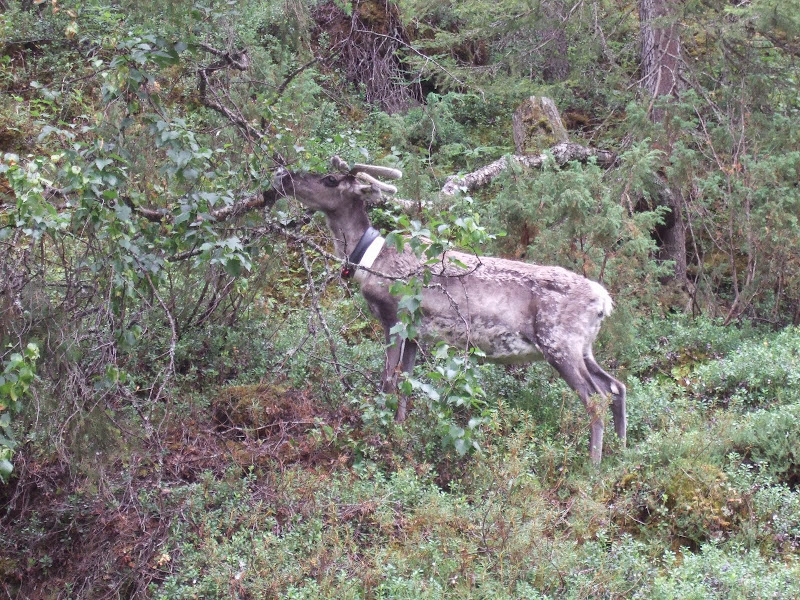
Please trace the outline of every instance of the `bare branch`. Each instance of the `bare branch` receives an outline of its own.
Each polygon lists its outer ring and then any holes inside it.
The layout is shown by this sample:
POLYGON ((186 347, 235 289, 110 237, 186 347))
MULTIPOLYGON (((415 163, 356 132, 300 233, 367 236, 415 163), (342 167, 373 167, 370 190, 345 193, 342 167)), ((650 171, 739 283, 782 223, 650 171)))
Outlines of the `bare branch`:
POLYGON ((175 356, 178 338, 176 322, 171 312, 159 293, 157 288, 154 284, 147 270, 140 265, 153 294, 164 311, 169 323, 171 333, 169 350, 168 348, 169 363, 163 372, 163 378, 157 389, 155 387, 151 388, 150 397, 151 401, 161 400, 163 391, 172 377, 175 373, 175 356))
MULTIPOLYGON (((252 195, 230 205, 209 212, 210 217, 216 222, 222 222, 239 216, 252 210, 272 206, 278 198, 277 192, 273 189, 268 189, 252 195)), ((135 205, 129 197, 122 197, 123 201, 137 213, 148 220, 155 222, 172 222, 174 218, 171 212, 165 209, 151 209, 135 205)), ((199 223, 202 219, 194 223, 199 223)))
POLYGON ((346 390, 350 391, 352 388, 343 375, 337 352, 337 347, 326 320, 319 305, 320 296, 329 283, 336 276, 327 271, 325 280, 322 285, 322 290, 317 290, 314 280, 313 270, 305 248, 301 244, 301 254, 307 275, 308 287, 311 294, 311 303, 313 310, 312 315, 309 315, 309 331, 313 332, 313 315, 315 315, 323 330, 329 345, 333 367, 339 379, 346 390))
POLYGON ((313 59, 302 65, 288 74, 284 80, 278 87, 276 91, 276 98, 283 94, 286 89, 293 79, 299 75, 309 67, 314 64, 320 60, 318 57, 314 57, 313 59))
POLYGON ((201 103, 205 106, 219 113, 225 117, 240 128, 249 140, 259 140, 263 138, 264 134, 248 123, 243 116, 235 114, 232 110, 222 104, 217 97, 217 93, 209 83, 209 74, 215 70, 219 70, 214 66, 220 63, 214 63, 214 65, 198 70, 199 83, 198 87, 200 94, 201 103), (215 97, 213 99, 209 94, 210 87, 215 97))

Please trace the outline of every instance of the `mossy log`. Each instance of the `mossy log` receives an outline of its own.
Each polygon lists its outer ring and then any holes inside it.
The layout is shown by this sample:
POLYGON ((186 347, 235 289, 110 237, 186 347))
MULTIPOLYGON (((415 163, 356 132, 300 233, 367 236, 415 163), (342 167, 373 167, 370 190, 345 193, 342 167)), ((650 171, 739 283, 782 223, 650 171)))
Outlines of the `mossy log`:
POLYGON ((594 158, 599 165, 606 168, 611 167, 618 159, 614 152, 584 146, 569 141, 567 132, 555 103, 551 98, 532 96, 520 105, 512 116, 513 132, 516 151, 515 155, 502 158, 469 174, 448 177, 441 191, 442 195, 455 195, 459 190, 468 191, 487 185, 509 166, 509 159, 526 168, 541 168, 551 156, 559 166, 571 161, 585 162, 594 158))
POLYGON ((617 161, 617 156, 614 152, 584 146, 574 143, 566 142, 550 147, 548 151, 534 156, 516 155, 502 158, 471 173, 465 175, 449 176, 441 191, 442 195, 455 195, 459 190, 470 191, 488 184, 509 166, 509 160, 514 161, 524 167, 531 168, 540 168, 551 156, 559 166, 571 161, 586 162, 593 157, 600 166, 607 168, 612 166, 617 161))

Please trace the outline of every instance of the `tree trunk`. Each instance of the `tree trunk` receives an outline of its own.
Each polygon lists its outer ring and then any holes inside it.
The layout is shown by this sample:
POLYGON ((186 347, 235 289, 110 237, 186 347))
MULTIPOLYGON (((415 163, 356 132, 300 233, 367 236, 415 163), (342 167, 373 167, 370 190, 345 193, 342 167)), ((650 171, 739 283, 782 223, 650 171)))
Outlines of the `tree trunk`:
POLYGON ((674 261, 675 267, 673 279, 681 284, 688 282, 687 271, 686 248, 686 234, 682 208, 683 200, 681 191, 677 189, 669 189, 668 183, 664 181, 665 186, 659 196, 662 203, 670 209, 670 214, 666 215, 664 224, 656 228, 656 233, 659 247, 658 258, 662 260, 669 260, 674 261))
MULTIPOLYGON (((639 12, 642 37, 641 61, 642 73, 642 85, 654 100, 662 96, 675 96, 679 90, 680 82, 679 72, 681 63, 681 44, 676 14, 676 6, 680 4, 680 0, 639 0, 639 12)), ((662 122, 664 115, 662 110, 660 114, 651 113, 651 119, 655 122, 662 122)))
MULTIPOLYGON (((677 16, 681 0, 639 0, 639 15, 642 38, 641 59, 642 78, 641 83, 651 99, 648 111, 651 120, 655 123, 663 123, 666 115, 663 107, 655 106, 657 101, 666 97, 675 97, 680 90, 680 68, 682 63, 680 33, 677 16)), ((683 216, 683 197, 679 188, 672 188, 665 180, 665 188, 659 198, 670 209, 671 213, 659 231, 660 257, 675 262, 674 279, 681 283, 687 282, 686 237, 683 216)), ((669 156, 672 151, 672 141, 668 135, 662 147, 669 156)))

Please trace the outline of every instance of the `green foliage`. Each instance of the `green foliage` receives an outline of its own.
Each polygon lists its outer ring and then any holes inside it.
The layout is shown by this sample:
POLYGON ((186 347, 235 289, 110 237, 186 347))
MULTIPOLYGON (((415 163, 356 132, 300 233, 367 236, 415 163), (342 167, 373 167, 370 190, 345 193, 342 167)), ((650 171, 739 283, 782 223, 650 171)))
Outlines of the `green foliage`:
MULTIPOLYGON (((483 355, 479 350, 454 348, 444 343, 438 343, 432 353, 434 359, 425 373, 429 383, 410 377, 401 382, 401 392, 407 394, 417 391, 423 392, 430 409, 436 417, 437 427, 445 447, 453 447, 460 457, 472 449, 479 449, 478 437, 486 396, 479 377, 477 359, 483 355), (478 415, 469 416, 471 411, 478 412, 478 415), (466 415, 458 419, 466 410, 466 415)), ((422 296, 424 288, 436 289, 438 285, 432 278, 436 268, 441 266, 442 258, 449 249, 464 248, 476 252, 481 246, 494 237, 480 225, 478 215, 431 220, 429 227, 423 227, 421 222, 402 215, 394 220, 399 228, 387 235, 387 242, 401 251, 406 245, 422 262, 422 269, 406 280, 397 280, 390 286, 390 292, 398 297, 398 311, 399 321, 389 332, 399 340, 417 339, 420 322, 423 317, 422 296)), ((456 268, 467 269, 467 265, 453 257, 446 257, 456 268)))
POLYGON ((0 374, 0 483, 7 483, 13 469, 11 461, 17 444, 13 436, 11 417, 20 412, 23 399, 28 393, 35 376, 35 364, 39 356, 39 349, 37 344, 29 343, 22 353, 13 353, 1 363, 3 368, 0 374))
POLYGON ((492 99, 473 93, 460 93, 452 91, 445 94, 429 93, 423 106, 412 108, 405 113, 388 115, 381 113, 373 115, 375 127, 382 131, 388 145, 405 154, 415 154, 435 160, 437 168, 446 173, 477 168, 502 155, 511 134, 509 122, 504 117, 509 105, 502 98, 492 99))
POLYGON ((797 389, 800 382, 800 329, 789 327, 768 339, 746 341, 727 357, 700 365, 693 370, 690 376, 693 390, 704 399, 715 398, 729 402, 732 397, 739 397, 747 403, 758 405, 790 402, 798 399, 797 389))
POLYGON ((687 398, 685 392, 678 383, 672 382, 666 379, 650 379, 643 381, 636 377, 628 377, 626 380, 627 392, 629 400, 627 406, 628 430, 628 439, 636 441, 653 432, 667 430, 675 424, 678 414, 688 409, 692 403, 687 398))
POLYGON ((800 478, 800 453, 795 442, 800 434, 800 404, 794 403, 772 409, 759 410, 748 415, 735 430, 732 436, 732 448, 748 461, 758 467, 760 471, 785 483, 796 483, 800 478))
POLYGON ((741 600, 767 597, 785 599, 796 597, 800 591, 797 582, 797 566, 792 564, 772 564, 764 560, 757 551, 733 553, 712 545, 705 545, 700 553, 682 557, 668 576, 657 578, 648 597, 661 600, 680 598, 689 600, 722 599, 741 600))
MULTIPOLYGON (((798 496, 798 334, 799 271, 797 3, 680 4, 685 88, 677 98, 652 105, 640 95, 639 25, 634 3, 433 2, 417 0, 390 3, 406 26, 396 58, 424 102, 390 116, 366 104, 336 65, 331 28, 349 27, 356 5, 293 1, 155 3, 126 1, 113 3, 4 2, 0 21, 0 329, 0 478, 8 480, 13 451, 18 484, 4 489, 0 578, 13 596, 389 598, 796 598, 800 512, 798 496), (610 446, 599 470, 587 466, 585 410, 546 363, 517 368, 478 365, 478 355, 440 345, 402 386, 416 406, 402 428, 392 423, 392 399, 377 392, 384 342, 359 296, 336 279, 337 267, 308 243, 327 248, 320 224, 281 199, 273 212, 217 220, 213 214, 266 191, 278 164, 321 172, 334 152, 353 162, 378 160, 404 169, 400 194, 425 209, 408 218, 370 209, 395 245, 409 244, 428 268, 393 287, 403 309, 399 337, 417 337, 422 293, 439 254, 453 247, 563 265, 607 284, 618 305, 597 344, 628 388, 629 449, 610 446), (431 201, 447 175, 476 169, 511 151, 510 114, 530 94, 550 95, 561 109, 573 140, 618 151, 616 166, 547 164, 541 172, 510 171, 473 197, 431 201), (689 288, 680 302, 669 299, 661 282, 672 266, 658 259, 664 180, 681 199, 688 236, 689 288), (277 381, 268 395, 243 398, 236 424, 220 422, 219 387, 277 381), (246 50, 247 71, 231 67, 231 54, 246 50), (203 99, 199 74, 205 68, 212 94, 203 99), (42 360, 20 341, 40 339, 42 360), (662 124, 651 122, 652 108, 665 111, 662 124), (696 318, 671 313, 689 306, 696 318)), ((368 24, 386 36, 380 16, 368 24)))
POLYGON ((499 193, 485 206, 484 215, 490 228, 500 228, 509 233, 503 245, 507 251, 519 250, 530 259, 542 264, 559 264, 596 280, 604 281, 629 302, 637 302, 640 307, 653 303, 659 277, 667 272, 667 267, 653 260, 654 245, 651 234, 663 216, 663 208, 657 207, 650 211, 636 211, 618 200, 632 195, 648 194, 653 175, 655 153, 642 144, 622 155, 620 178, 610 181, 596 164, 571 164, 561 170, 552 162, 533 178, 512 169, 498 179, 499 193), (636 288, 636 301, 625 292, 636 288))
POLYGON ((765 333, 749 322, 743 323, 741 327, 724 326, 721 320, 714 320, 702 315, 696 318, 685 315, 675 314, 666 319, 661 316, 638 320, 636 330, 638 335, 629 340, 625 347, 619 349, 621 359, 631 371, 653 375, 659 374, 677 379, 683 377, 699 363, 730 354, 749 340, 759 338, 765 333))
POLYGON ((741 510, 741 499, 723 471, 708 458, 676 457, 667 464, 655 462, 646 467, 635 470, 621 479, 620 486, 624 493, 623 505, 627 514, 620 524, 630 528, 637 520, 643 528, 666 532, 682 544, 695 548, 708 541, 721 539, 737 526, 741 510), (629 514, 632 519, 627 521, 629 514))
POLYGON ((473 450, 480 450, 480 428, 486 414, 486 396, 479 373, 477 357, 481 354, 473 349, 466 353, 442 343, 438 343, 433 354, 433 361, 426 365, 425 376, 431 383, 411 377, 406 379, 401 383, 400 390, 405 395, 417 391, 422 393, 437 425, 437 433, 445 450, 453 448, 460 457, 473 450))
POLYGON ((758 531, 763 545, 775 552, 797 544, 800 539, 800 494, 784 484, 762 486, 753 494, 753 511, 756 518, 754 526, 758 531), (768 531, 771 536, 764 534, 768 531))
MULTIPOLYGON (((483 366, 474 373, 487 394, 488 409, 479 425, 481 452, 461 456, 440 449, 445 438, 437 416, 419 404, 404 428, 367 423, 339 433, 319 424, 316 444, 346 453, 329 463, 273 462, 249 453, 272 445, 225 439, 217 470, 185 479, 137 479, 136 513, 169 525, 151 561, 159 575, 148 584, 152 597, 229 597, 233 594, 288 597, 468 597, 486 593, 494 597, 584 598, 603 597, 727 597, 758 598, 758 580, 769 590, 782 581, 788 598, 794 594, 792 558, 798 533, 797 494, 791 489, 797 469, 790 442, 797 437, 795 404, 742 415, 696 400, 676 381, 664 386, 641 371, 629 382, 630 448, 607 455, 599 471, 589 468, 585 454, 586 416, 561 383, 550 386, 545 365, 523 373, 483 366), (744 579, 740 590, 732 590, 731 570, 744 579)), ((291 334, 276 336, 265 321, 261 343, 256 325, 245 338, 230 338, 245 353, 269 352, 270 344, 283 356, 297 344, 298 321, 291 334)), ((323 389, 334 370, 312 360, 320 349, 305 348, 294 381, 323 389)), ((256 404, 243 407, 257 428, 273 428, 268 416, 278 403, 288 408, 287 398, 268 400, 259 413, 256 404)), ((189 437, 185 463, 170 463, 170 469, 186 469, 220 450, 205 450, 189 437)), ((724 356, 689 359, 720 363, 735 356, 742 339, 730 334, 724 356)), ((353 345, 352 356, 372 350, 370 369, 380 366, 379 345, 372 341, 353 345)), ((691 341, 693 331, 686 320, 677 318, 661 327, 691 341)), ((105 483, 106 493, 124 500, 130 511, 129 483, 122 482, 117 490, 105 483)), ((724 330, 701 322, 697 326, 712 338, 723 339, 724 330)), ((80 496, 64 502, 74 504, 73 519, 84 519, 80 496)), ((329 325, 336 330, 353 315, 330 315, 329 325)), ((644 366, 660 363, 664 349, 657 345, 644 366)), ((758 336, 773 345, 780 333, 758 336)), ((449 355, 432 364, 447 368, 449 355)), ((209 354, 226 347, 222 341, 209 354)))

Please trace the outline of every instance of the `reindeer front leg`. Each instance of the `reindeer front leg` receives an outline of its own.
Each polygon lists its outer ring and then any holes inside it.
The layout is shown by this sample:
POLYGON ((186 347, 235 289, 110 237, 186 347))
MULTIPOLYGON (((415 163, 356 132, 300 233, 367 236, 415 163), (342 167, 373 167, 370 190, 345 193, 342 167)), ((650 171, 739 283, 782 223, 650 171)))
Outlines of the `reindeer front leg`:
MULTIPOLYGON (((417 349, 417 343, 410 339, 400 340, 396 337, 391 341, 387 330, 387 339, 386 360, 382 383, 382 390, 387 393, 397 393, 397 386, 400 373, 411 374, 414 366, 417 349)), ((395 422, 403 422, 407 415, 407 397, 403 394, 398 394, 398 405, 395 417, 395 422)))

